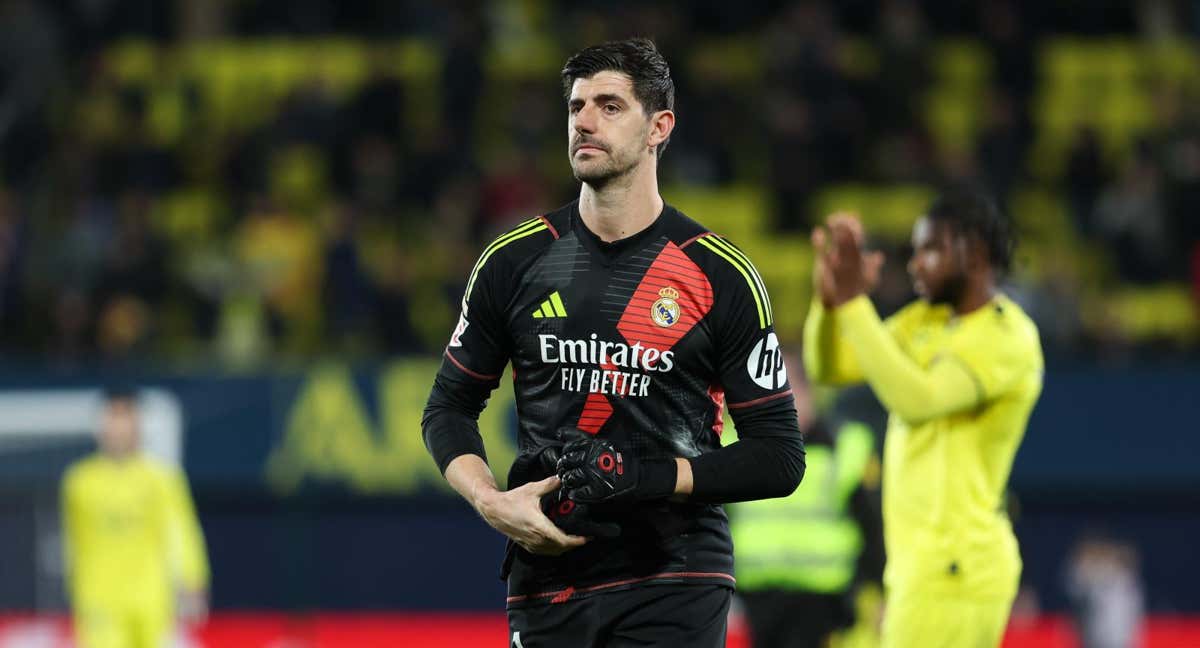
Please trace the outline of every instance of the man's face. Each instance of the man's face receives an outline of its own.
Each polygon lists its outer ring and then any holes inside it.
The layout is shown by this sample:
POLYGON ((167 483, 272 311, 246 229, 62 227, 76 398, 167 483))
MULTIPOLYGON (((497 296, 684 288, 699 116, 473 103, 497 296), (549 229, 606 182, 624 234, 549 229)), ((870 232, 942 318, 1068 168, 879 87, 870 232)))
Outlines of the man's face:
POLYGON ((111 456, 123 457, 133 453, 137 449, 139 442, 139 424, 135 402, 131 400, 119 399, 110 402, 105 408, 102 419, 99 435, 99 444, 102 452, 111 456))
POLYGON ((966 287, 966 255, 965 240, 959 236, 946 224, 933 221, 927 217, 923 217, 915 224, 912 237, 913 255, 908 265, 908 270, 913 279, 914 290, 922 299, 934 304, 955 304, 960 300, 966 287))
POLYGON ((631 78, 623 73, 602 70, 592 77, 575 79, 568 102, 569 158, 575 178, 594 187, 602 186, 613 179, 628 174, 642 162, 653 157, 653 152, 648 145, 650 118, 634 95, 631 78))

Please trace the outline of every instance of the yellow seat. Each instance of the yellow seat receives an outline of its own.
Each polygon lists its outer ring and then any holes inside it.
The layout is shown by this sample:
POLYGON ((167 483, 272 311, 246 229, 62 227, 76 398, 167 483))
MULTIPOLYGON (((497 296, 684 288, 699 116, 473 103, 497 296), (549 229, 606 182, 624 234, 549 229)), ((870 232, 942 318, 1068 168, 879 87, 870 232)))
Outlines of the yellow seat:
POLYGON ((927 210, 935 195, 931 188, 921 185, 897 185, 883 186, 853 183, 829 186, 817 195, 813 202, 813 214, 822 221, 828 214, 838 211, 848 211, 857 212, 869 234, 889 241, 902 243, 909 240, 914 222, 927 210))
POLYGON ((688 185, 665 186, 662 193, 665 199, 690 217, 697 220, 716 233, 729 239, 739 246, 744 246, 750 241, 763 235, 769 214, 769 200, 764 189, 751 185, 734 185, 719 187, 688 185))

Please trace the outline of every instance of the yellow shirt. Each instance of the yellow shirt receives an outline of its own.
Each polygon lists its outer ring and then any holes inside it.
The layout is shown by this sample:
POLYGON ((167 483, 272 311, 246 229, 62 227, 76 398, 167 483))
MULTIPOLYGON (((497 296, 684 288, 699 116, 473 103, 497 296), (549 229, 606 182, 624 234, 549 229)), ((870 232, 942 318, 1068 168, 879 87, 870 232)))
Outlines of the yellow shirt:
POLYGON ((984 307, 958 318, 950 308, 917 301, 882 324, 868 298, 859 297, 830 313, 814 303, 805 326, 804 360, 811 380, 839 384, 867 381, 890 413, 884 451, 883 508, 887 564, 884 581, 891 592, 922 592, 980 599, 1010 598, 1015 595, 1021 564, 1016 542, 1003 505, 1003 494, 1027 421, 1041 390, 1044 365, 1036 326, 1016 304, 1001 294, 984 307))
POLYGON ((98 454, 80 460, 68 469, 62 484, 62 510, 68 570, 68 585, 73 604, 148 605, 171 609, 176 587, 194 590, 207 588, 209 574, 204 542, 184 476, 178 469, 141 455, 119 462, 98 454))

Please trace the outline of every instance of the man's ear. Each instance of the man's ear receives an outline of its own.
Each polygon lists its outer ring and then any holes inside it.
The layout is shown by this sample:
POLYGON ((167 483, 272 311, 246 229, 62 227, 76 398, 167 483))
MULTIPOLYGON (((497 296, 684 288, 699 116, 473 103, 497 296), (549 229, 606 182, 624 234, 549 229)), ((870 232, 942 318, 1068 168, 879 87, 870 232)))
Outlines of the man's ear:
POLYGON ((990 265, 990 255, 987 244, 979 236, 973 235, 966 238, 963 244, 965 248, 966 256, 966 268, 972 270, 982 269, 990 265))
POLYGON ((647 148, 655 148, 662 143, 668 140, 675 125, 675 116, 672 110, 663 110, 653 113, 650 117, 650 127, 647 142, 647 148))

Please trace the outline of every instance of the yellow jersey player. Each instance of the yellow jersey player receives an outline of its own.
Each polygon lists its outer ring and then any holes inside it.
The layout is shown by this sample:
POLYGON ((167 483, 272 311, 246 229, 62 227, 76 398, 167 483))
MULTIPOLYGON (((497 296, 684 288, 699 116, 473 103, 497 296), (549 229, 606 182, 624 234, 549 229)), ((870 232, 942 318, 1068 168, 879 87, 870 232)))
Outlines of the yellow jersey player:
POLYGON ((826 228, 814 230, 816 295, 805 326, 804 360, 811 380, 839 385, 866 381, 890 413, 883 458, 883 513, 887 562, 884 578, 887 600, 882 639, 884 647, 999 646, 1019 581, 1022 559, 1004 505, 1004 493, 1014 457, 1043 384, 1043 361, 1037 329, 1020 307, 998 290, 997 283, 1010 264, 1015 242, 1008 222, 986 195, 960 188, 940 196, 913 228, 913 255, 908 267, 920 299, 882 322, 867 295, 877 279, 883 256, 861 252, 864 236, 860 222, 850 214, 833 215, 826 228))
POLYGON ((202 534, 182 471, 140 453, 137 406, 132 394, 112 394, 106 402, 98 434, 99 452, 70 466, 63 480, 62 509, 68 576, 68 590, 74 616, 76 643, 84 648, 157 648, 168 645, 176 610, 176 593, 181 593, 180 612, 191 620, 203 619, 207 606, 208 566, 202 534))

